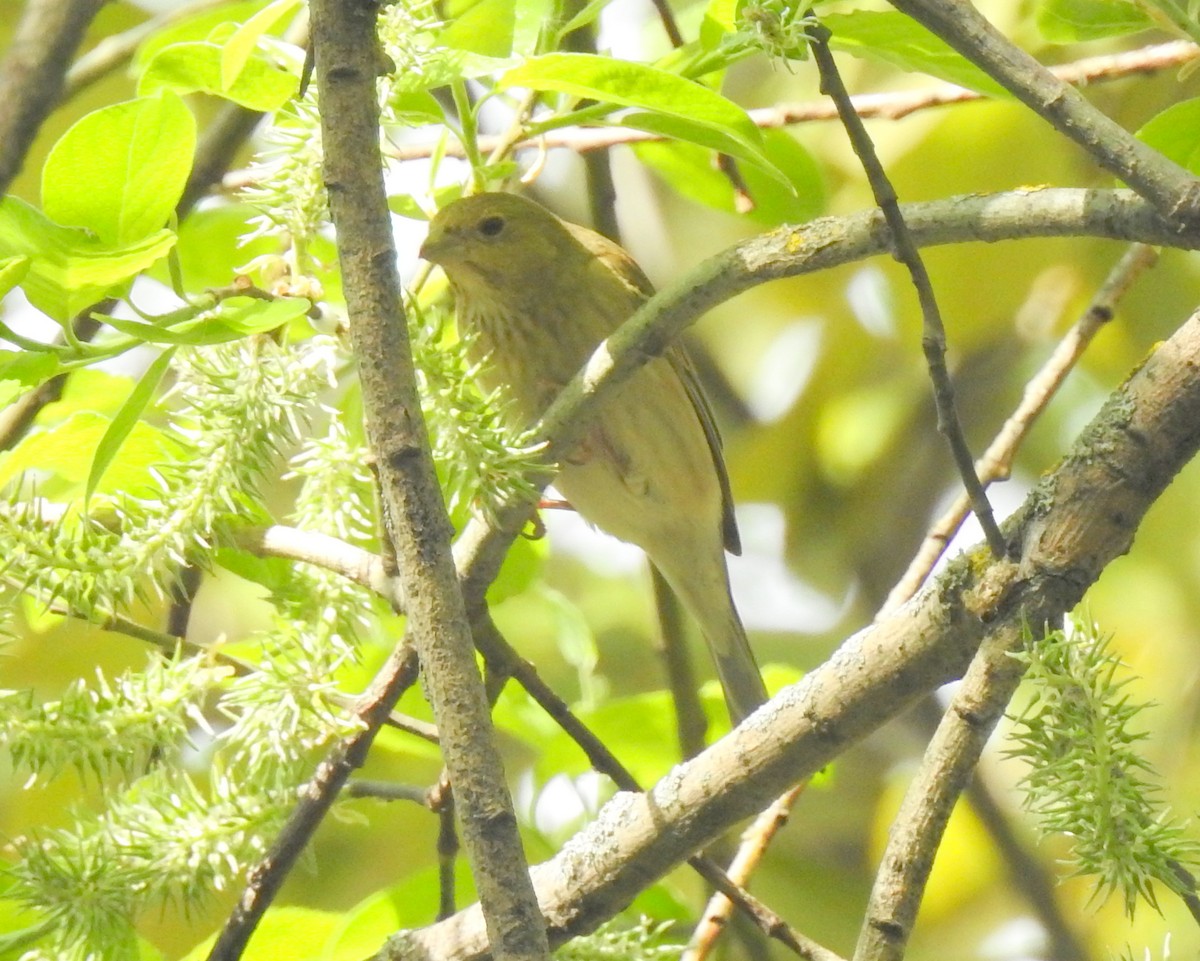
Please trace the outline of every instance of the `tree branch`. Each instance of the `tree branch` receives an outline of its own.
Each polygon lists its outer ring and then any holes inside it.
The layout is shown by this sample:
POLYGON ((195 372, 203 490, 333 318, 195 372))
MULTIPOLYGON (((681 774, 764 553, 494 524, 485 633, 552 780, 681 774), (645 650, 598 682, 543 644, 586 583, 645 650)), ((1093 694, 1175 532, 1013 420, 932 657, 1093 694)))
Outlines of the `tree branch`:
MULTIPOLYGON (((681 331, 711 308, 764 282, 814 272, 890 251, 890 234, 877 209, 845 217, 821 218, 800 226, 785 226, 744 241, 703 262, 678 281, 658 291, 622 327, 599 346, 585 366, 550 407, 535 431, 546 440, 541 453, 547 466, 574 447, 604 396, 650 359, 663 351, 681 331)), ((1184 234, 1131 191, 1048 188, 1022 190, 984 196, 968 195, 927 203, 900 207, 914 241, 921 246, 1040 237, 1088 235, 1195 249, 1200 246, 1200 235, 1184 234)), ((454 551, 467 607, 474 619, 509 545, 528 517, 529 505, 521 503, 498 508, 494 526, 477 519, 469 523, 455 543, 454 551)), ((550 467, 530 482, 545 485, 553 477, 550 467)))
MULTIPOLYGON (((754 813, 796 779, 806 777, 936 687, 960 674, 982 643, 996 651, 1019 643, 1025 629, 1059 621, 1111 560, 1127 551, 1143 514, 1200 446, 1200 317, 1191 317, 1107 402, 1055 472, 1046 476, 1004 528, 1020 552, 1014 560, 986 564, 978 550, 954 560, 932 586, 895 614, 850 638, 829 661, 772 700, 724 739, 674 771, 646 794, 620 793, 553 859, 532 872, 554 944, 586 931, 622 908, 635 892, 741 819, 754 813)), ((478 908, 468 909, 442 923, 394 937, 376 961, 398 957, 463 961, 487 957, 487 941, 478 908)))
POLYGON ((889 840, 875 881, 853 961, 899 961, 903 957, 934 862, 955 805, 971 777, 984 746, 1021 679, 1024 666, 1010 654, 1021 646, 1022 636, 1007 632, 986 637, 927 747, 920 770, 907 789, 901 808, 889 829, 889 840))
POLYGON ((848 138, 870 184, 875 200, 887 222, 891 235, 894 256, 906 269, 919 302, 922 316, 922 348, 933 389, 938 431, 945 438, 977 519, 994 555, 1004 557, 1007 547, 997 525, 984 488, 975 470, 974 461, 966 441, 955 401, 954 389, 946 364, 946 337, 940 310, 927 269, 900 210, 898 197, 880 161, 862 120, 855 112, 828 45, 830 31, 818 24, 805 29, 821 79, 821 89, 836 105, 848 138))
MULTIPOLYGON (((1157 252, 1148 245, 1137 243, 1129 248, 1112 270, 1086 310, 1060 342, 1048 360, 1027 384, 1021 401, 976 465, 981 480, 985 485, 1008 478, 1017 449, 1101 328, 1112 320, 1117 302, 1140 275, 1157 260, 1157 252)), ((930 529, 908 568, 889 594, 879 612, 879 617, 890 613, 915 594, 969 513, 970 501, 965 493, 960 495, 930 529)))
POLYGON ((1135 189, 1164 214, 1192 227, 1200 223, 1200 182, 1187 171, 1137 139, 992 26, 971 4, 952 0, 890 0, 897 9, 916 20, 980 68, 1070 140, 1082 146, 1099 165, 1135 189))
POLYGON ((5 194, 19 170, 42 122, 60 99, 66 70, 88 26, 106 0, 29 0, 16 30, 6 58, 0 70, 0 195, 5 194))
MULTIPOLYGON (((375 452, 388 529, 398 557, 410 630, 420 656, 426 690, 432 701, 446 764, 450 772, 477 887, 486 910, 491 946, 497 958, 514 961, 540 961, 548 955, 542 920, 530 882, 481 681, 474 660, 474 649, 450 553, 451 528, 442 502, 420 406, 402 301, 379 152, 379 114, 375 82, 384 59, 376 38, 376 5, 317 0, 311 4, 313 45, 320 91, 325 176, 337 241, 371 444, 375 452)), ((293 818, 275 850, 282 865, 293 859, 363 754, 341 746, 322 766, 306 793, 307 818, 293 818)), ((227 925, 211 957, 234 961, 285 872, 268 860, 250 879, 238 911, 227 925)), ((351 743, 365 751, 400 691, 407 662, 398 648, 370 687, 380 707, 365 718, 367 730, 351 743)))

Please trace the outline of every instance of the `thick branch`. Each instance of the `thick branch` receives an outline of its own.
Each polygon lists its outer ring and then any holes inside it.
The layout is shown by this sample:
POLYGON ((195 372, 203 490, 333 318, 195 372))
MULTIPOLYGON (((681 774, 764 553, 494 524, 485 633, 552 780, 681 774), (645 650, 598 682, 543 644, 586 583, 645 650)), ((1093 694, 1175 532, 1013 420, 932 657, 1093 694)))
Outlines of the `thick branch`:
POLYGON ((897 9, 915 19, 979 67, 1060 132, 1084 148, 1100 166, 1134 188, 1164 214, 1195 226, 1200 220, 1200 182, 1187 171, 1137 139, 1087 101, 1079 92, 1058 78, 1051 71, 1000 33, 970 4, 956 0, 890 0, 897 9))
POLYGON ((495 957, 517 961, 539 961, 549 955, 541 917, 530 881, 481 680, 475 664, 472 638, 450 552, 451 526, 445 512, 422 416, 404 314, 380 156, 376 80, 385 60, 376 43, 376 4, 317 0, 311 6, 313 43, 321 101, 325 170, 371 443, 378 457, 378 473, 390 538, 396 549, 410 629, 418 648, 426 691, 432 702, 475 880, 485 908, 495 957))
MULTIPOLYGON (((1016 559, 983 566, 981 552, 959 558, 930 587, 893 616, 855 635, 825 664, 782 693, 702 755, 678 767, 646 794, 619 794, 553 859, 532 872, 554 943, 583 932, 620 910, 638 890, 744 817, 753 814, 795 779, 806 777, 937 686, 959 675, 980 645, 1013 643, 1024 627, 1058 622, 1111 560, 1129 550, 1137 524, 1177 472, 1200 447, 1200 318, 1193 317, 1156 351, 1104 407, 1055 472, 1045 477, 1005 528, 1008 539, 1020 548, 1016 559)), ((477 907, 428 928, 395 937, 377 959, 483 959, 488 943, 477 907)))
POLYGON ((65 72, 89 25, 105 0, 31 0, 26 5, 0 73, 0 195, 4 194, 20 169, 29 148, 44 119, 60 99, 65 72))

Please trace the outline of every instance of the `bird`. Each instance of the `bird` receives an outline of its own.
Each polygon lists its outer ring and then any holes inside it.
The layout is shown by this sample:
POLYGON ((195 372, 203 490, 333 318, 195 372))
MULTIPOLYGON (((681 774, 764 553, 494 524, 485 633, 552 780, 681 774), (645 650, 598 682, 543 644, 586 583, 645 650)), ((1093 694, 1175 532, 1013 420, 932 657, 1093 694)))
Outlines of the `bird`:
MULTIPOLYGON (((738 724, 767 699, 766 689, 732 597, 725 553, 740 554, 741 546, 719 432, 684 346, 675 344, 643 366, 605 402, 577 445, 561 460, 554 485, 574 509, 593 526, 642 549, 698 625, 710 650, 733 724, 738 724)), ((566 221, 533 200, 514 193, 488 192, 460 198, 444 206, 432 219, 419 256, 442 268, 454 298, 458 326, 468 337, 468 353, 481 388, 509 397, 505 416, 518 428, 532 427, 605 337, 613 333, 654 292, 650 281, 624 248, 594 231, 566 221)))

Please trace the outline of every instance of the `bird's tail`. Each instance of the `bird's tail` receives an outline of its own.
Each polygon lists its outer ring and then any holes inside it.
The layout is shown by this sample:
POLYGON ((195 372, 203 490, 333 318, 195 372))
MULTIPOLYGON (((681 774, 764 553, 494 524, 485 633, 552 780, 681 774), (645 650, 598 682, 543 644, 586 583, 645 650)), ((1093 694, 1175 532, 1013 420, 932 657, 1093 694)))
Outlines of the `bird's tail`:
POLYGON ((660 565, 660 571, 685 608, 701 628, 715 665, 732 721, 736 726, 768 699, 767 691, 731 595, 726 574, 720 590, 711 585, 701 585, 690 579, 675 578, 660 565))

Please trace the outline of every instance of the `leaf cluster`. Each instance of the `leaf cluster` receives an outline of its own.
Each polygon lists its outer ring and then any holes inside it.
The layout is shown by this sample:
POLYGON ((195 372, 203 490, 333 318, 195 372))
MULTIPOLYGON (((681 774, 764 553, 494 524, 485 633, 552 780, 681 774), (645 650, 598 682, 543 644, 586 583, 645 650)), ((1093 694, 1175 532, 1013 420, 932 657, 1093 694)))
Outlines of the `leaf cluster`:
POLYGON ((1030 638, 1026 650, 1018 656, 1026 665, 1031 701, 1015 718, 1009 755, 1030 765, 1022 780, 1025 806, 1035 817, 1043 835, 1063 835, 1071 840, 1071 860, 1075 874, 1095 877, 1097 897, 1120 894, 1131 917, 1140 898, 1158 910, 1154 881, 1181 895, 1190 895, 1194 886, 1187 869, 1200 859, 1200 842, 1189 836, 1187 825, 1166 812, 1157 797, 1161 790, 1153 768, 1137 748, 1147 735, 1136 728, 1150 706, 1135 700, 1125 690, 1133 678, 1120 676, 1122 664, 1109 649, 1110 638, 1084 615, 1075 615, 1065 629, 1030 638))

